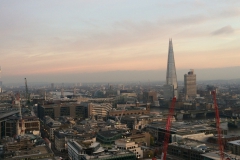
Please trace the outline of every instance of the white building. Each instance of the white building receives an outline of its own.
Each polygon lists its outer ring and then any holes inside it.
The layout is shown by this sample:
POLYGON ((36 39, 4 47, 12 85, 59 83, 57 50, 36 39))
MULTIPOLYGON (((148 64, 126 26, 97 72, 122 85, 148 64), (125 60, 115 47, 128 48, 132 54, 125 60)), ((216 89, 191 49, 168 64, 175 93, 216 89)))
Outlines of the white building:
POLYGON ((116 140, 115 143, 116 147, 120 150, 128 150, 134 153, 135 153, 137 159, 138 158, 143 158, 143 150, 141 150, 141 147, 137 146, 139 145, 129 139, 118 139, 120 140, 116 140))

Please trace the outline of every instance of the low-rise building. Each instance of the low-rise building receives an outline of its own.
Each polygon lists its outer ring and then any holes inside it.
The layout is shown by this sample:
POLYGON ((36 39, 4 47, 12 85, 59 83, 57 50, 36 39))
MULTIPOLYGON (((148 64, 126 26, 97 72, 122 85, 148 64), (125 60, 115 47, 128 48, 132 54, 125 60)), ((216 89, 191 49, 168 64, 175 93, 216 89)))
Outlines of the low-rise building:
POLYGON ((0 147, 0 150, 3 152, 0 152, 0 159, 13 160, 18 160, 41 159, 54 159, 54 155, 52 151, 49 147, 48 145, 45 145, 45 141, 40 137, 35 135, 21 135, 14 138, 10 137, 6 137, 3 139, 1 139, 2 147, 0 147))
MULTIPOLYGON (((225 149, 229 148, 227 147, 229 143, 227 142, 234 142, 236 139, 236 141, 240 140, 240 136, 238 135, 223 135, 222 137, 221 135, 222 142, 225 149)), ((218 144, 218 136, 216 135, 213 136, 208 138, 210 139, 206 140, 210 143, 213 143, 218 144)))
POLYGON ((148 115, 150 112, 150 103, 148 103, 144 104, 146 103, 143 104, 138 102, 135 104, 130 104, 124 105, 125 109, 124 107, 124 113, 122 107, 120 108, 119 106, 117 109, 113 109, 109 111, 109 116, 119 116, 124 115, 122 116, 129 115, 148 115))
POLYGON ((54 131, 58 129, 59 129, 59 128, 61 125, 62 124, 58 121, 54 120, 50 117, 49 116, 45 116, 44 118, 45 128, 46 128, 49 135, 49 139, 52 140, 54 139, 54 131))
MULTIPOLYGON (((214 152, 210 152, 202 154, 201 155, 203 159, 201 160, 220 160, 221 158, 219 152, 220 151, 212 151, 214 152)), ((224 158, 227 160, 236 160, 240 159, 240 156, 237 156, 237 155, 224 152, 224 158)))
MULTIPOLYGON (((176 141, 172 135, 176 135, 177 134, 182 136, 191 134, 204 133, 207 135, 210 134, 215 134, 217 133, 216 128, 208 126, 210 125, 206 123, 199 124, 197 123, 193 123, 187 122, 189 123, 181 122, 173 122, 171 126, 170 133, 170 139, 169 141, 171 144, 172 140, 176 141)), ((147 131, 154 137, 156 141, 161 142, 164 140, 166 130, 165 125, 167 124, 163 121, 164 122, 154 122, 146 126, 146 131, 147 131)), ((225 130, 222 130, 223 133, 225 133, 225 130)))
POLYGON ((237 140, 233 141, 229 141, 227 144, 227 149, 231 151, 233 154, 240 155, 240 140, 237 140))
POLYGON ((116 147, 120 150, 128 150, 134 153, 135 153, 137 159, 138 158, 143 158, 143 150, 141 150, 141 148, 136 142, 132 141, 130 140, 132 139, 125 138, 124 139, 120 139, 115 141, 115 143, 116 147))
POLYGON ((168 145, 168 149, 167 153, 170 155, 176 156, 183 159, 194 160, 203 160, 203 158, 202 154, 218 150, 218 146, 216 145, 215 147, 214 145, 210 146, 203 143, 201 143, 194 141, 184 141, 177 143, 178 142, 171 143, 168 145))
POLYGON ((67 142, 68 146, 68 153, 69 159, 74 160, 114 160, 123 159, 132 160, 136 160, 136 158, 135 154, 127 150, 123 150, 111 149, 105 149, 102 147, 101 147, 100 143, 96 142, 92 143, 84 143, 77 141, 73 140, 70 140, 67 142))
POLYGON ((114 130, 99 131, 97 134, 97 141, 98 141, 104 144, 114 144, 115 140, 120 139, 118 138, 122 138, 122 137, 124 130, 112 129, 114 130))
POLYGON ((67 144, 68 140, 79 140, 87 142, 88 141, 94 143, 92 142, 96 142, 96 138, 95 134, 83 133, 80 134, 80 133, 75 130, 71 130, 70 129, 66 130, 58 130, 54 131, 55 138, 54 139, 55 148, 59 151, 62 151, 67 150, 67 144))

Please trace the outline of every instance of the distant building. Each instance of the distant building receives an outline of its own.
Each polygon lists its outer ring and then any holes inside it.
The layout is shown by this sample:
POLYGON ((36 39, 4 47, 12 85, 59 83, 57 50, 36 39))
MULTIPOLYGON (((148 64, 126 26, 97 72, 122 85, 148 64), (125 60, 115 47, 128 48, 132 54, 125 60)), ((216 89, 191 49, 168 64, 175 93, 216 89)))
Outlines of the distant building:
POLYGON ((44 117, 47 116, 51 117, 53 119, 59 118, 61 116, 68 116, 70 117, 84 119, 89 117, 92 113, 92 107, 91 103, 79 103, 81 104, 73 103, 63 103, 59 104, 52 104, 42 105, 38 105, 38 117, 43 120, 44 117))
POLYGON ((159 99, 157 97, 157 92, 153 91, 149 91, 147 92, 143 92, 143 103, 152 103, 152 104, 159 99))
POLYGON ((48 145, 42 144, 44 145, 36 145, 38 141, 39 143, 41 139, 44 143, 44 140, 39 137, 32 135, 26 135, 22 136, 18 136, 14 139, 10 137, 6 137, 0 141, 2 141, 3 148, 0 147, 0 150, 4 152, 0 153, 0 159, 9 160, 19 160, 40 159, 50 159, 50 160, 54 158, 54 154, 50 148, 49 149, 48 145))
POLYGON ((40 122, 38 117, 34 116, 23 116, 21 121, 19 118, 17 125, 18 123, 17 128, 17 135, 22 134, 31 133, 36 135, 40 135, 40 122))
POLYGON ((49 134, 49 139, 52 140, 54 139, 54 131, 58 129, 59 129, 59 128, 61 125, 61 123, 52 119, 51 117, 47 116, 45 116, 44 119, 44 123, 47 130, 49 134))
POLYGON ((124 111, 124 113, 123 110, 110 110, 109 112, 109 116, 121 116, 122 114, 123 113, 123 116, 128 115, 145 115, 150 113, 150 103, 138 103, 138 102, 135 104, 128 104, 129 107, 126 107, 124 111), (129 106, 130 105, 132 106, 129 106))
POLYGON ((168 58, 167 66, 166 83, 164 86, 164 99, 169 100, 173 98, 175 96, 177 99, 178 97, 178 88, 177 79, 175 63, 174 56, 172 41, 173 40, 169 40, 168 58))
POLYGON ((98 103, 100 104, 96 103, 91 103, 92 107, 91 106, 92 111, 91 109, 91 115, 97 115, 102 117, 106 117, 107 116, 109 111, 112 110, 112 104, 108 103, 98 103))
POLYGON ((137 94, 132 90, 120 90, 120 95, 122 96, 133 97, 137 97, 137 94))
POLYGON ((51 89, 54 89, 54 83, 51 83, 51 89))
POLYGON ((185 74, 184 77, 184 84, 185 90, 184 88, 185 94, 186 99, 190 99, 195 98, 197 94, 196 79, 196 74, 194 74, 194 70, 191 69, 188 73, 189 74, 185 74))

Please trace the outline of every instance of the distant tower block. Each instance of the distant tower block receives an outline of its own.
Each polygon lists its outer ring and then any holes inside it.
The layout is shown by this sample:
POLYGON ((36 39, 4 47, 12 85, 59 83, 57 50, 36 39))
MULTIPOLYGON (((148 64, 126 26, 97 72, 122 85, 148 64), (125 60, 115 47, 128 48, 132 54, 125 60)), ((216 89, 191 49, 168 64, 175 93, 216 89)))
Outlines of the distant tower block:
POLYGON ((76 90, 77 91, 75 87, 73 90, 73 96, 77 95, 76 94, 76 90))
POLYGON ((62 87, 61 92, 61 98, 64 98, 64 89, 62 87))
POLYGON ((196 80, 196 74, 194 74, 194 70, 192 69, 187 73, 189 74, 185 74, 184 77, 184 88, 186 100, 189 99, 195 98, 197 93, 196 80))
POLYGON ((54 83, 51 83, 51 89, 54 89, 54 83))
POLYGON ((170 39, 169 42, 168 56, 167 69, 166 80, 166 84, 164 86, 164 98, 168 100, 172 99, 175 95, 176 98, 178 98, 178 88, 177 79, 175 63, 174 56, 173 48, 172 39, 170 39))

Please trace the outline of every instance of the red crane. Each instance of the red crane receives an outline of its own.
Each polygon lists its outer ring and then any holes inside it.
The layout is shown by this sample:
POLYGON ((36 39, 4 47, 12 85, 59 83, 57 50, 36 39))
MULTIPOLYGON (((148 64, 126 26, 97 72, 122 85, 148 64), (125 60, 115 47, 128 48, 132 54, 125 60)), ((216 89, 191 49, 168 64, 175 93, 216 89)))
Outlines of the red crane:
POLYGON ((218 142, 220 155, 221 160, 224 160, 224 153, 223 153, 224 151, 222 139, 221 135, 222 135, 221 129, 220 126, 220 121, 219 112, 217 104, 216 95, 216 91, 212 91, 211 93, 213 97, 214 103, 215 115, 216 125, 218 138, 218 142))
POLYGON ((164 140, 162 155, 161 160, 166 160, 166 158, 168 146, 170 135, 171 121, 174 113, 176 98, 175 96, 172 100, 171 107, 169 108, 169 112, 166 124, 166 130, 164 140))

